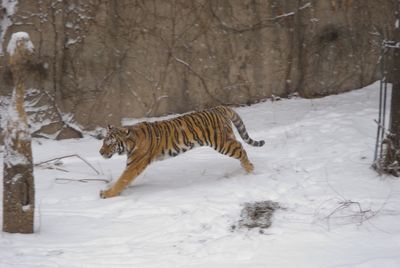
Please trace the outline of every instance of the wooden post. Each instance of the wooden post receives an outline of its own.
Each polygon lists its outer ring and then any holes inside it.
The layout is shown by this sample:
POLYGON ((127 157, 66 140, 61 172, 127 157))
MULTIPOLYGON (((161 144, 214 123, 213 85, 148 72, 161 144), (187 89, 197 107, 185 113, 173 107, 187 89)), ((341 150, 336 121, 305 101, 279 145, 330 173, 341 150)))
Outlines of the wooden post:
POLYGON ((4 137, 4 159, 3 182, 4 186, 3 191, 3 231, 11 233, 34 233, 34 211, 35 207, 34 190, 33 163, 31 145, 31 138, 28 126, 27 117, 24 107, 25 83, 29 73, 29 67, 33 52, 33 46, 27 33, 23 32, 13 34, 7 48, 9 55, 9 62, 11 69, 15 86, 10 104, 4 137))

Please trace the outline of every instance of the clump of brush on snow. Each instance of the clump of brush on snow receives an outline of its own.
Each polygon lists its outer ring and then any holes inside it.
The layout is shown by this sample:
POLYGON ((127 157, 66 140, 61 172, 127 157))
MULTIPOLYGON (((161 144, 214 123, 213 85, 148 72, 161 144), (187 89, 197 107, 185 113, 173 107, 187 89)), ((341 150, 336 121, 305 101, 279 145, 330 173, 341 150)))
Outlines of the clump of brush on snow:
MULTIPOLYGON (((272 221, 273 215, 275 211, 282 208, 279 203, 268 200, 267 201, 263 201, 251 203, 245 203, 240 216, 241 218, 238 223, 238 228, 249 228, 247 229, 255 228, 259 228, 264 229, 268 228, 272 225, 272 221)), ((232 226, 234 230, 237 226, 232 226)))

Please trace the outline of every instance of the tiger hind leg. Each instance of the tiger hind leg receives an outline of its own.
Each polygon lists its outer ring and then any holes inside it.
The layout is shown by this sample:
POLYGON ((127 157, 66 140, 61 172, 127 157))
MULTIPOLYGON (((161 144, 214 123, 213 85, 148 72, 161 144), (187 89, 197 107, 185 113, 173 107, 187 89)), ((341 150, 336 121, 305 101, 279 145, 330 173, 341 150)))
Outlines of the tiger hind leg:
POLYGON ((224 144, 220 150, 218 150, 220 153, 239 160, 241 162, 241 166, 249 173, 253 171, 254 167, 252 163, 248 159, 246 151, 244 150, 242 145, 239 141, 235 140, 229 140, 224 143, 224 144))

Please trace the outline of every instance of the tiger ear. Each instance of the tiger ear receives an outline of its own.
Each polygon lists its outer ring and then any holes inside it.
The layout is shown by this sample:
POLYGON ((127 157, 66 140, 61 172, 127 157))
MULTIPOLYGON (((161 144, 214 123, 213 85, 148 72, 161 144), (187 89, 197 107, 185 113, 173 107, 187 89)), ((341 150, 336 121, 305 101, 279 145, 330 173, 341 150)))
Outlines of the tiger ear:
POLYGON ((108 124, 107 127, 108 132, 109 131, 113 129, 114 128, 113 125, 108 124))
POLYGON ((130 134, 130 129, 129 128, 125 128, 124 131, 125 134, 128 135, 130 134))

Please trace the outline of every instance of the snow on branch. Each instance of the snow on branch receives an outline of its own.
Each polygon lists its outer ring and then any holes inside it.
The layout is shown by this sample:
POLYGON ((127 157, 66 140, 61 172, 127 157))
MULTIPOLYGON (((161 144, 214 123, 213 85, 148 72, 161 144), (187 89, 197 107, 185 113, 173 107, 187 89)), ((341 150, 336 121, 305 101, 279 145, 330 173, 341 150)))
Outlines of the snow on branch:
POLYGON ((24 121, 18 120, 19 116, 16 105, 17 100, 16 91, 14 88, 11 101, 11 105, 9 105, 7 116, 4 120, 8 123, 6 127, 9 135, 5 135, 4 140, 5 149, 4 156, 4 165, 9 168, 13 166, 21 165, 25 165, 29 164, 29 160, 24 154, 19 151, 19 147, 14 146, 15 141, 18 140, 24 142, 31 142, 31 137, 29 133, 28 125, 24 121))
POLYGON ((5 34, 8 28, 12 23, 10 17, 15 13, 17 1, 15 0, 2 0, 1 5, 1 6, 3 10, 3 17, 0 22, 0 55, 3 54, 3 43, 5 34))
POLYGON ((25 32, 17 32, 13 34, 12 35, 7 47, 7 51, 10 55, 14 55, 15 52, 18 47, 22 47, 30 52, 33 52, 34 48, 33 44, 30 40, 29 34, 25 32))

